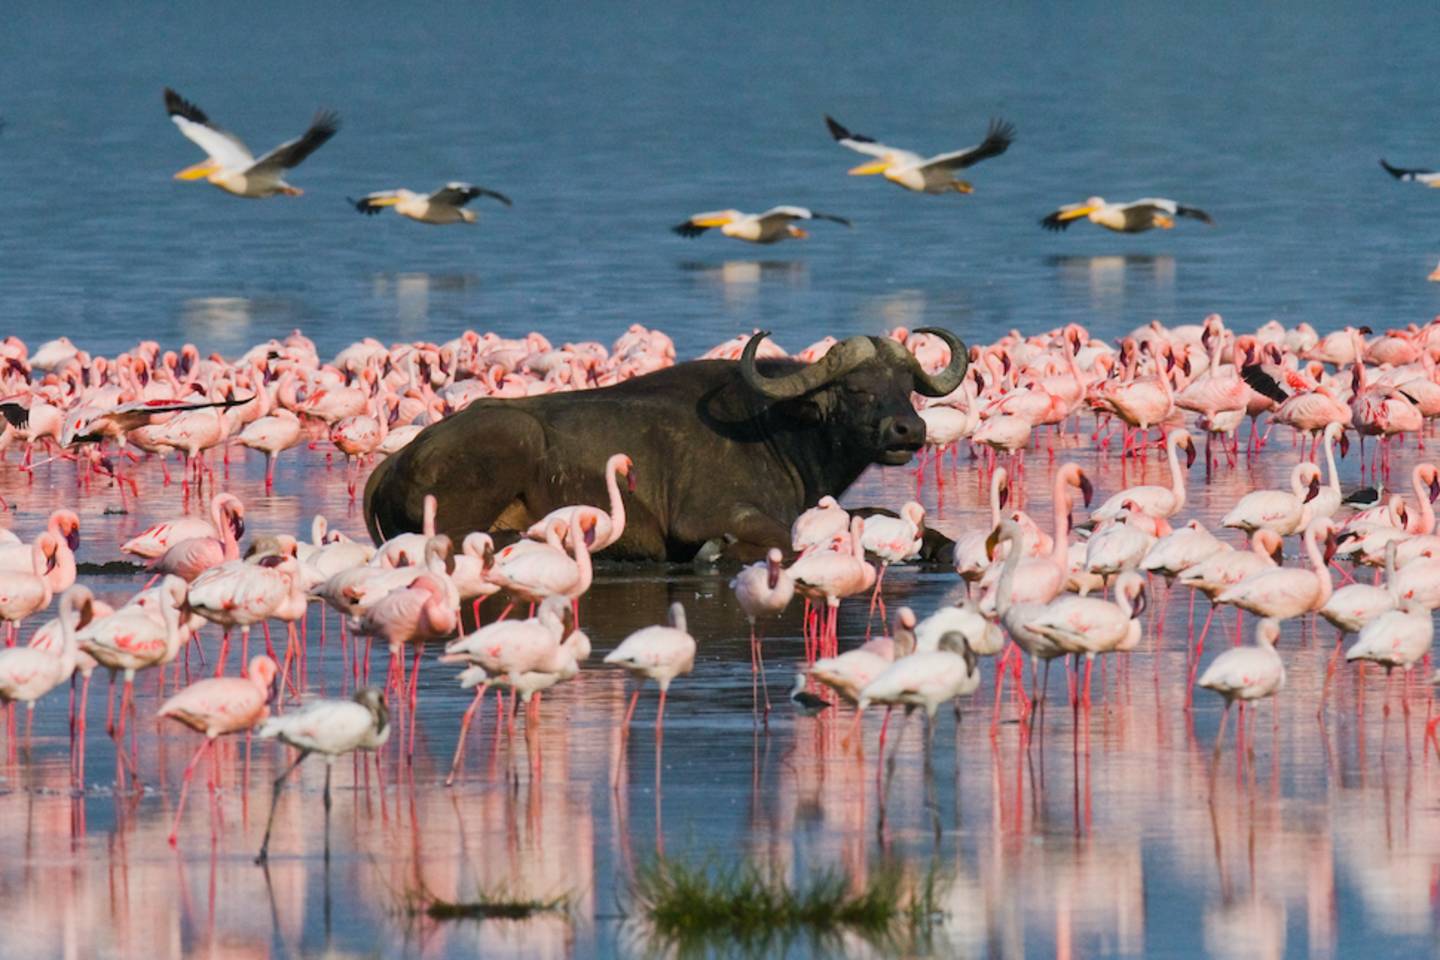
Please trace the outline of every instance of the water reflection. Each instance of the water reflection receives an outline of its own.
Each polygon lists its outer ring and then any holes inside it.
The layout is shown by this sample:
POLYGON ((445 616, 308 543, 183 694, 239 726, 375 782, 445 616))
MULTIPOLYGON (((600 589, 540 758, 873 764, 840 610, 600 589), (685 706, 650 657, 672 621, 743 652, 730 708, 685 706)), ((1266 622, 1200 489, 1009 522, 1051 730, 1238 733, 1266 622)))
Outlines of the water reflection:
POLYGON ((1112 311, 1124 309, 1128 296, 1142 294, 1147 304, 1155 304, 1155 294, 1174 295, 1176 262, 1172 255, 1131 254, 1126 255, 1074 256, 1054 256, 1045 258, 1045 262, 1056 269, 1062 289, 1071 293, 1084 293, 1092 310, 1112 311))
MULTIPOLYGON (((927 774, 918 717, 904 734, 891 718, 899 764, 883 795, 874 750, 881 716, 868 717, 863 754, 844 749, 848 707, 813 719, 791 716, 779 694, 801 648, 797 612, 766 643, 779 705, 768 735, 752 719, 747 630, 720 572, 605 566, 582 610, 597 653, 581 677, 546 694, 537 724, 499 722, 492 693, 471 729, 467 762, 455 788, 442 788, 468 694, 432 659, 424 663, 414 766, 392 745, 375 758, 339 763, 334 774, 333 861, 323 863, 322 765, 303 766, 280 802, 268 873, 251 863, 269 810, 270 781, 290 758, 280 747, 231 738, 218 751, 219 792, 209 796, 198 778, 176 853, 167 846, 168 818, 195 735, 151 721, 162 695, 154 676, 136 684, 144 793, 116 796, 101 695, 91 696, 87 793, 71 797, 64 696, 43 702, 28 745, 23 722, 0 721, 0 911, 14 956, 348 955, 581 955, 625 953, 654 946, 620 920, 630 877, 656 856, 748 862, 797 886, 832 868, 858 890, 881 869, 936 879, 941 910, 915 954, 1020 956, 1166 953, 1223 956, 1334 955, 1342 937, 1365 940, 1375 954, 1407 955, 1432 936, 1440 855, 1437 767, 1423 748, 1425 709, 1381 711, 1382 678, 1342 675, 1323 725, 1314 715, 1331 639, 1295 622, 1284 631, 1289 687, 1248 720, 1253 754, 1212 751, 1219 705, 1202 698, 1188 717, 1183 707, 1187 600, 1157 583, 1140 650, 1096 670, 1097 709, 1072 713, 1059 676, 1033 738, 1024 734, 1008 696, 997 735, 988 735, 992 686, 985 684, 956 724, 943 709, 927 774), (701 650, 696 672, 672 686, 662 754, 654 732, 655 698, 643 697, 628 741, 618 736, 627 694, 623 678, 598 667, 599 656, 636 628, 660 621, 670 601, 685 601, 701 650), (413 911, 428 898, 461 903, 495 897, 568 898, 568 907, 521 920, 439 921, 413 911)), ((263 495, 263 464, 235 456, 226 482, 248 502, 253 530, 302 530, 315 511, 359 536, 339 469, 327 470, 320 454, 303 454, 275 497, 263 495)), ((83 502, 81 561, 107 561, 126 534, 181 507, 180 493, 142 465, 140 513, 104 513, 119 500, 99 479, 83 502)), ((4 518, 26 537, 44 525, 49 509, 74 498, 75 465, 58 461, 31 484, 15 471, 0 471, 0 492, 20 509, 4 518)), ((940 528, 955 533, 987 516, 982 480, 947 466, 942 489, 929 477, 919 493, 940 528)), ((311 687, 332 696, 348 693, 352 644, 317 607, 309 617, 311 687)), ((1192 490, 1196 515, 1209 522, 1242 492, 1285 475, 1293 453, 1280 445, 1271 456, 1192 490)), ((887 579, 895 599, 927 610, 955 589, 951 574, 896 568, 887 579)), ((1159 458, 1125 470, 1073 449, 1102 491, 1164 479, 1159 458)), ((872 472, 850 496, 853 503, 893 502, 915 493, 914 473, 900 467, 872 472)), ((86 577, 103 597, 123 597, 138 576, 86 577)), ((865 634, 863 607, 844 609, 839 627, 847 646, 865 634)), ((841 941, 847 955, 891 956, 896 950, 852 936, 841 941)), ((1027 481, 1035 496, 1050 480, 1039 460, 1027 481)), ((185 679, 183 659, 166 676, 166 690, 185 679)), ((1226 610, 1216 627, 1229 637, 1237 622, 1226 610)), ((796 952, 834 952, 800 942, 796 952)))
POLYGON ((697 288, 719 291, 723 302, 732 307, 747 304, 755 300, 762 284, 780 285, 794 289, 803 289, 809 285, 808 263, 803 260, 737 260, 718 263, 699 261, 682 261, 678 263, 679 270, 690 274, 697 288))

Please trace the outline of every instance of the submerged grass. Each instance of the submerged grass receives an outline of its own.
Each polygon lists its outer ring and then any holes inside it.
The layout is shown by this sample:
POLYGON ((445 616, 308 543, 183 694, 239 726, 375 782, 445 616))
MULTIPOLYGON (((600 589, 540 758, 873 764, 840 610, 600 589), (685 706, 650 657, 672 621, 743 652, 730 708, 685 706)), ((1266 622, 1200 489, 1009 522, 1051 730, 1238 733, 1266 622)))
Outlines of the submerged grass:
POLYGON ((632 904, 659 938, 686 950, 729 941, 753 948, 768 947, 800 937, 826 941, 849 933, 876 942, 913 941, 924 936, 936 911, 934 872, 918 882, 896 869, 878 869, 858 891, 846 876, 833 870, 818 874, 801 886, 793 886, 751 864, 719 865, 657 860, 637 871, 631 889, 632 904))

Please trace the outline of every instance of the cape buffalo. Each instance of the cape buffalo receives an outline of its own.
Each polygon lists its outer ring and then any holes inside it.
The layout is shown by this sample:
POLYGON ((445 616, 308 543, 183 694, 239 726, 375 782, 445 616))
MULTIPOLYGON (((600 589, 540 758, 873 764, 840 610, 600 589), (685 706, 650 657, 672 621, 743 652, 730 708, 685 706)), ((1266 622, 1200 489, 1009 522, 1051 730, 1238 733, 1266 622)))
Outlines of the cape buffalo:
POLYGON ((609 455, 622 451, 633 458, 635 489, 626 499, 627 521, 623 536, 606 554, 618 558, 688 561, 709 541, 725 538, 746 547, 788 547, 790 525, 800 512, 826 494, 840 496, 871 463, 904 465, 923 444, 926 429, 911 403, 911 392, 940 397, 960 386, 967 367, 967 348, 949 331, 928 328, 951 347, 950 366, 930 375, 903 346, 885 337, 856 336, 834 346, 821 360, 808 365, 792 360, 756 361, 756 351, 767 332, 751 337, 739 361, 711 360, 687 362, 605 388, 510 399, 484 399, 423 430, 410 444, 378 465, 365 487, 365 516, 375 540, 420 529, 425 494, 437 496, 436 528, 456 541, 474 529, 501 534, 523 530, 553 509, 572 503, 605 503, 604 466, 609 455))

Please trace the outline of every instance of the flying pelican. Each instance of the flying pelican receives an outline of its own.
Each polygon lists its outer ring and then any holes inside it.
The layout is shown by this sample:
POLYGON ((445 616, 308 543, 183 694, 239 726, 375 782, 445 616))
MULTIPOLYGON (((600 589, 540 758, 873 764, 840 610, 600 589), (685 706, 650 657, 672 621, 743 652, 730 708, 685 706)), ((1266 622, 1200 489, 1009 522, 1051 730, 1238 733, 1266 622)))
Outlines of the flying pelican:
POLYGON ((685 237, 697 237, 709 228, 719 227, 723 236, 758 244, 770 244, 789 238, 802 239, 808 237, 808 232, 792 224, 794 220, 822 219, 850 226, 850 220, 796 206, 781 205, 757 214, 744 213, 733 209, 698 213, 672 228, 673 232, 685 237))
POLYGON ((1412 169, 1395 167, 1389 164, 1382 157, 1379 164, 1396 180, 1417 182, 1429 187, 1440 187, 1440 172, 1418 168, 1412 169))
POLYGON ((347 198, 362 214, 372 215, 380 213, 384 207, 392 206, 397 214, 420 222, 439 225, 457 223, 476 223, 478 215, 464 207, 473 199, 484 196, 494 198, 506 206, 513 206, 510 198, 500 193, 463 182, 451 182, 427 195, 418 194, 403 188, 369 193, 358 200, 347 198))
POLYGON ((1181 205, 1173 200, 1162 198, 1144 198, 1125 204, 1109 203, 1102 198, 1092 196, 1083 203, 1065 205, 1043 218, 1040 222, 1046 230, 1057 231, 1067 230, 1071 221, 1086 217, 1097 225, 1116 232, 1127 233, 1139 233, 1155 228, 1172 229, 1177 217, 1187 217, 1212 225, 1213 219, 1201 209, 1181 205))
POLYGON ((165 104, 171 118, 185 137, 200 146, 208 155, 208 159, 175 174, 175 179, 192 180, 204 179, 228 193, 245 198, 261 198, 276 195, 298 196, 303 192, 283 181, 283 172, 298 165, 336 133, 339 125, 338 115, 328 109, 317 112, 309 128, 299 138, 283 143, 257 160, 239 138, 213 124, 202 110, 167 87, 164 91, 165 104))
POLYGON ((881 173, 890 181, 912 191, 938 194, 950 191, 967 194, 973 192, 973 187, 969 182, 955 178, 952 172, 967 168, 981 161, 1004 153, 1014 139, 1015 129, 1012 123, 993 118, 984 140, 975 146, 926 158, 912 152, 887 146, 867 136, 853 133, 827 115, 825 119, 833 138, 845 147, 877 159, 847 171, 852 175, 870 175, 881 173))

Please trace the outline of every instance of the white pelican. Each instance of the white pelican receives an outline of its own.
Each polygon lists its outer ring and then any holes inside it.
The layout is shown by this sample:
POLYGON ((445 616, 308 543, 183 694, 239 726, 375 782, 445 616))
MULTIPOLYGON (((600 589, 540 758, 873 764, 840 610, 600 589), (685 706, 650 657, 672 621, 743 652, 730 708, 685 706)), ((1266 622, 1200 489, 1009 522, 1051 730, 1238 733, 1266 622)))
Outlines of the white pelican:
POLYGON ((792 221, 820 219, 839 223, 848 227, 852 224, 847 219, 797 206, 781 205, 757 214, 751 214, 732 209, 697 213, 671 230, 684 237, 697 237, 710 228, 719 227, 723 236, 758 244, 768 244, 791 238, 802 239, 809 235, 806 231, 794 225, 792 221))
POLYGON ((1128 203, 1109 203, 1100 197, 1092 196, 1083 203, 1065 205, 1043 218, 1039 223, 1048 230, 1057 231, 1068 229, 1070 221, 1085 217, 1097 225, 1116 232, 1127 233, 1139 233, 1155 228, 1172 229, 1177 217, 1187 217, 1209 224, 1213 224, 1211 217, 1201 209, 1184 206, 1167 198, 1144 198, 1128 203))
POLYGON ((968 194, 974 192, 970 182, 954 178, 953 172, 1003 153, 1014 140, 1015 128, 1011 123, 998 119, 992 119, 984 140, 975 146, 926 158, 910 151, 889 147, 869 137, 851 132, 827 114, 825 118, 832 137, 843 146, 876 159, 847 171, 852 175, 883 174, 887 180, 912 191, 936 194, 952 191, 968 194))
POLYGON ((439 225, 457 223, 475 223, 478 218, 474 212, 464 208, 470 201, 482 196, 496 199, 507 207, 513 205, 509 197, 495 191, 461 182, 451 182, 427 195, 418 194, 403 188, 369 193, 357 200, 347 198, 359 212, 369 215, 378 214, 385 207, 392 206, 397 214, 419 222, 439 225))
POLYGON ((283 172, 298 165, 336 133, 339 125, 338 115, 328 110, 318 111, 309 128, 299 138, 281 144, 257 160, 236 136, 214 125, 202 110, 167 87, 164 92, 165 104, 171 118, 185 137, 200 146, 208 155, 208 159, 175 174, 175 179, 192 180, 204 179, 228 193, 245 198, 261 198, 280 194, 297 197, 303 192, 283 181, 283 172))
POLYGON ((1412 169, 1395 167, 1389 164, 1382 157, 1379 164, 1396 180, 1417 182, 1429 187, 1440 187, 1440 172, 1427 169, 1416 168, 1412 169))

